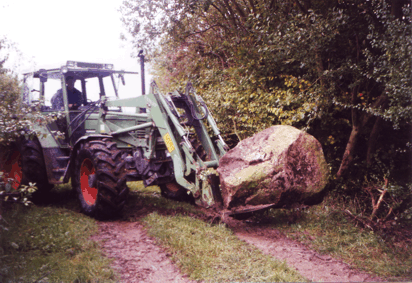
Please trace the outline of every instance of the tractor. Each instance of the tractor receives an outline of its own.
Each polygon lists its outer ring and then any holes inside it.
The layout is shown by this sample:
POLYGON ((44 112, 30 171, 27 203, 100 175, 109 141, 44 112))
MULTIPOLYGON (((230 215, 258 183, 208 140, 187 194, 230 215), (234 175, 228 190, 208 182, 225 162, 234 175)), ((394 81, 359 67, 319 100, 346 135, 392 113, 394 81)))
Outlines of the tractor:
POLYGON ((113 64, 90 63, 74 61, 68 61, 62 66, 50 69, 42 69, 24 74, 24 86, 21 99, 24 108, 39 102, 43 114, 55 113, 59 117, 47 125, 34 124, 32 128, 42 134, 33 139, 21 136, 8 151, 1 154, 2 171, 15 180, 14 187, 30 182, 36 183, 39 193, 46 193, 56 184, 71 183, 77 195, 84 213, 94 217, 109 217, 120 212, 125 204, 129 191, 127 181, 142 181, 145 186, 156 185, 160 187, 162 196, 174 199, 190 196, 197 205, 208 208, 221 206, 219 179, 215 171, 219 164, 220 157, 224 155, 228 149, 210 112, 202 98, 196 92, 189 82, 184 92, 176 91, 164 94, 160 91, 155 82, 151 83, 149 94, 145 94, 143 78, 142 85, 142 96, 135 93, 125 93, 120 97, 121 88, 126 84, 125 77, 136 77, 137 73, 115 70, 113 64), (81 104, 71 104, 67 84, 68 77, 75 78, 75 88, 81 93, 81 104), (53 97, 59 90, 62 96, 62 106, 53 105, 53 97))

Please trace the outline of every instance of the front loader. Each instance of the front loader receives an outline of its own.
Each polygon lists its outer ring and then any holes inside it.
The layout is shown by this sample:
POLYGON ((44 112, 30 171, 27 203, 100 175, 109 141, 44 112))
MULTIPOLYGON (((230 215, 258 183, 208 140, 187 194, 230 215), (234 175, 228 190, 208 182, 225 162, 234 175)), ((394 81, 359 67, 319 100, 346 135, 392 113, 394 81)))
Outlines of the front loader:
POLYGON ((14 186, 30 182, 36 182, 40 193, 45 193, 56 184, 68 183, 70 179, 81 203, 84 213, 97 217, 102 216, 110 216, 119 212, 125 204, 129 191, 126 182, 142 180, 145 186, 159 185, 163 196, 174 199, 190 196, 198 206, 221 208, 220 183, 215 171, 219 164, 220 157, 224 155, 228 149, 211 114, 202 98, 196 94, 191 84, 187 85, 184 93, 178 91, 162 94, 156 84, 152 81, 149 93, 144 95, 128 94, 128 98, 119 98, 120 81, 125 86, 125 76, 138 73, 113 70, 113 65, 69 61, 64 66, 53 69, 43 69, 23 75, 25 85, 22 95, 22 103, 26 107, 39 102, 43 114, 56 114, 58 118, 48 125, 35 124, 32 128, 44 135, 32 139, 22 136, 8 151, 1 154, 3 169, 8 177, 16 179, 14 186), (82 104, 69 107, 69 92, 66 86, 67 76, 73 77, 82 95, 82 104), (51 104, 51 97, 57 88, 61 88, 64 105, 63 109, 51 104))

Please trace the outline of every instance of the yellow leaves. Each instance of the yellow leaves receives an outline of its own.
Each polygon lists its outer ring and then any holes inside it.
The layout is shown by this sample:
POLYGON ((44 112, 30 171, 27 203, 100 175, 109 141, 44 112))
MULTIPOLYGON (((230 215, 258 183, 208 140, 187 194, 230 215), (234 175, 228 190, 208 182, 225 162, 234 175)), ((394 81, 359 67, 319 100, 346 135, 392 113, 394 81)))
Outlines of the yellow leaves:
POLYGON ((273 108, 269 108, 268 111, 273 114, 277 116, 281 116, 283 113, 283 109, 279 108, 271 107, 273 108))
POLYGON ((331 135, 330 135, 327 140, 327 143, 332 145, 336 142, 333 136, 331 135))
POLYGON ((302 79, 290 75, 286 75, 284 76, 280 76, 285 79, 284 83, 286 87, 298 90, 300 91, 309 90, 309 89, 312 85, 309 81, 302 79))

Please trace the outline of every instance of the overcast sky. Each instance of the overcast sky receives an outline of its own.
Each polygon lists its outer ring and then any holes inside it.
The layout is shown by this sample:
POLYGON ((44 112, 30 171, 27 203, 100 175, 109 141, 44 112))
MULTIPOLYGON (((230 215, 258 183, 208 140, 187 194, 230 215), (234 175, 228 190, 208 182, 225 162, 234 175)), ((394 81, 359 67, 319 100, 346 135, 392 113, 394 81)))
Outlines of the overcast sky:
POLYGON ((121 15, 118 10, 123 0, 111 0, 107 1, 95 0, 72 0, 68 1, 54 0, 0 0, 0 38, 5 36, 11 41, 17 44, 17 48, 23 53, 23 59, 17 64, 14 56, 7 67, 13 67, 19 74, 33 67, 57 67, 69 60, 105 63, 113 63, 116 69, 121 69, 140 72, 140 66, 137 59, 131 57, 132 47, 120 39, 120 33, 125 32, 120 19, 121 15))

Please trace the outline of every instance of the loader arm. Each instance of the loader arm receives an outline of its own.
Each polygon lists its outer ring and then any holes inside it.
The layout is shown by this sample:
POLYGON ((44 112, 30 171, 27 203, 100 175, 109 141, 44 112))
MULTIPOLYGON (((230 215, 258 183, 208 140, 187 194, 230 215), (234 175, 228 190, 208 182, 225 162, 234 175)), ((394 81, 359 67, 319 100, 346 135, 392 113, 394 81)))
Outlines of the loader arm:
MULTIPOLYGON (((147 114, 133 114, 147 117, 147 122, 139 125, 121 129, 113 127, 109 122, 105 122, 105 118, 111 112, 101 113, 101 124, 105 126, 112 136, 118 136, 119 139, 130 131, 145 128, 152 128, 150 140, 157 140, 155 135, 159 135, 165 145, 173 163, 173 170, 175 181, 194 196, 198 203, 209 206, 215 203, 213 196, 212 187, 219 186, 215 184, 209 184, 207 180, 216 178, 208 178, 208 175, 213 174, 219 163, 219 158, 225 154, 227 148, 212 117, 203 101, 190 92, 194 92, 192 87, 187 87, 185 95, 176 91, 171 95, 163 95, 159 90, 156 84, 152 82, 149 94, 133 98, 104 101, 104 107, 111 107, 126 106, 147 109, 147 114), (202 150, 207 157, 202 159, 191 143, 191 137, 196 135, 202 150), (212 140, 205 125, 202 120, 208 121, 210 127, 216 138, 216 145, 212 140), (187 122, 183 123, 177 109, 186 114, 187 122), (204 108, 202 114, 197 104, 201 102, 204 108), (212 168, 212 172, 208 172, 208 168, 212 168)), ((152 159, 156 145, 148 142, 144 154, 147 159, 152 159)), ((142 145, 129 139, 127 143, 136 148, 142 145)))

